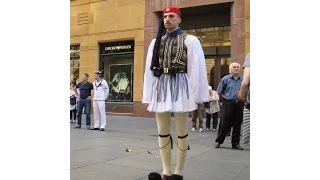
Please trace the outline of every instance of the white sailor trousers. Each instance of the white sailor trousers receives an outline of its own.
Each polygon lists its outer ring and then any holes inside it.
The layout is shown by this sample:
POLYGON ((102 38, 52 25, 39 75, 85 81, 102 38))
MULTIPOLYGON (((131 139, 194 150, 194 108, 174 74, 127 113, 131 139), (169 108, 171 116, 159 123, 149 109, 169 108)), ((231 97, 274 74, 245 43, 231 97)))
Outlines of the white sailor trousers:
POLYGON ((105 101, 103 100, 94 100, 93 103, 94 120, 94 128, 103 128, 105 129, 106 125, 106 120, 105 105, 105 101), (100 127, 99 126, 100 124, 100 127))

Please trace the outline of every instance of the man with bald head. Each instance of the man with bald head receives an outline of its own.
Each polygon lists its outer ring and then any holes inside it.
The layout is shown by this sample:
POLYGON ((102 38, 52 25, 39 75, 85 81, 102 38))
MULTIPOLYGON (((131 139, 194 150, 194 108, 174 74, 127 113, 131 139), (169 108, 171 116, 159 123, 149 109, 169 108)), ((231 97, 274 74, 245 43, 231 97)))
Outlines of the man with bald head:
POLYGON ((221 130, 219 130, 218 135, 215 142, 215 148, 219 148, 224 141, 226 136, 232 126, 232 149, 244 150, 240 145, 240 134, 243 114, 243 110, 244 104, 243 102, 239 100, 238 95, 239 94, 242 81, 242 76, 239 75, 240 63, 234 62, 229 65, 229 74, 223 77, 220 82, 217 89, 218 93, 222 99, 222 119, 221 130))

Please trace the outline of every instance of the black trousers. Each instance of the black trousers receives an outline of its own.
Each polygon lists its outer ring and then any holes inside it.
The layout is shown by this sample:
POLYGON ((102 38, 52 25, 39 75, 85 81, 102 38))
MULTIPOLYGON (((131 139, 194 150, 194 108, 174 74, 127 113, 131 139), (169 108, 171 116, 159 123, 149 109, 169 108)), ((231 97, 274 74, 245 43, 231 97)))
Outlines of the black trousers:
POLYGON ((223 99, 222 108, 223 108, 222 113, 221 129, 220 131, 219 129, 218 135, 215 142, 217 142, 222 145, 228 132, 230 132, 231 126, 233 130, 232 133, 232 145, 239 145, 240 141, 240 136, 241 126, 243 119, 243 111, 244 103, 239 101, 239 102, 228 100, 223 99))
POLYGON ((70 119, 71 121, 73 116, 73 120, 76 120, 77 113, 76 115, 77 111, 76 108, 72 110, 70 110, 70 119))
MULTIPOLYGON (((222 128, 222 120, 220 117, 220 120, 218 128, 218 134, 221 132, 222 128)), ((227 134, 227 136, 230 136, 231 130, 231 126, 227 134)))
POLYGON ((215 129, 217 128, 218 118, 218 113, 208 114, 207 112, 206 119, 206 128, 209 129, 210 129, 211 119, 213 120, 212 123, 212 128, 215 129))
MULTIPOLYGON (((220 119, 218 127, 218 135, 222 129, 222 120, 223 122, 222 117, 223 108, 220 104, 219 107, 220 105, 220 110, 219 115, 218 115, 220 119)), ((230 129, 228 133, 227 132, 227 136, 230 136, 231 128, 230 126, 230 129)))

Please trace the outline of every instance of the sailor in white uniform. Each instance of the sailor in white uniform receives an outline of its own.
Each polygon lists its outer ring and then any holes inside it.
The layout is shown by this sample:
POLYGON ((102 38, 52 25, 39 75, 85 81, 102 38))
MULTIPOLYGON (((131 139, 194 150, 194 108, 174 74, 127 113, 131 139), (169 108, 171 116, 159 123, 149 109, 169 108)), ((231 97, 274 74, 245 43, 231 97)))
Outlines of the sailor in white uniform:
POLYGON ((109 93, 109 89, 108 84, 105 80, 101 78, 102 74, 102 72, 100 71, 98 71, 94 73, 94 77, 95 81, 93 83, 94 94, 93 99, 93 103, 94 123, 94 128, 90 129, 93 130, 97 130, 104 131, 106 127, 106 119, 105 106, 105 102, 107 99, 109 93))
POLYGON ((188 132, 188 118, 189 112, 197 109, 197 105, 208 101, 209 97, 208 90, 208 86, 205 59, 202 47, 197 37, 184 34, 179 27, 181 20, 181 15, 180 11, 177 7, 171 6, 164 9, 163 14, 163 23, 161 19, 157 37, 152 41, 149 47, 147 55, 144 78, 143 97, 142 102, 148 105, 148 111, 155 112, 158 127, 160 152, 162 161, 163 169, 162 176, 155 172, 148 175, 149 180, 183 180, 183 169, 189 147, 188 132), (172 112, 174 113, 176 126, 176 134, 178 138, 177 147, 177 161, 175 170, 172 171, 171 157, 172 141, 170 133, 170 122, 172 112), (165 25, 166 30, 166 34, 162 37, 162 31, 165 25))

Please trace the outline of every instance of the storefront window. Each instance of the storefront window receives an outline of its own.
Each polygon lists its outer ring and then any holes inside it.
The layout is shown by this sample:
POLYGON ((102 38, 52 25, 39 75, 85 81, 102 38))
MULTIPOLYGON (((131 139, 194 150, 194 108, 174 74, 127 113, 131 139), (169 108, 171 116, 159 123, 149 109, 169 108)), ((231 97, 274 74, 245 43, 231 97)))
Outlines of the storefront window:
POLYGON ((206 56, 206 65, 208 81, 208 84, 214 88, 215 89, 217 88, 220 81, 224 76, 229 74, 229 66, 231 63, 231 58, 228 56, 206 56))
POLYGON ((105 75, 106 79, 108 82, 110 90, 109 96, 107 101, 110 102, 132 102, 133 98, 132 95, 133 71, 133 54, 129 54, 131 55, 123 55, 111 56, 106 58, 106 62, 104 68, 105 75))
POLYGON ((134 53, 134 41, 121 41, 123 42, 118 42, 104 43, 100 44, 100 68, 103 72, 104 79, 108 82, 110 92, 108 98, 106 102, 106 112, 125 113, 132 113, 133 91, 133 75, 134 53))
POLYGON ((79 77, 80 60, 80 46, 78 45, 74 46, 70 46, 70 78, 72 81, 75 77, 79 77))
POLYGON ((231 31, 231 26, 222 26, 220 27, 200 28, 196 29, 192 29, 184 30, 185 33, 196 36, 200 41, 203 48, 206 60, 206 65, 208 81, 209 85, 216 89, 222 77, 229 74, 229 65, 231 61, 231 31))
POLYGON ((224 76, 229 74, 229 66, 231 63, 231 58, 226 57, 222 57, 220 60, 221 61, 221 65, 220 70, 221 68, 220 78, 223 78, 224 76))
POLYGON ((215 57, 209 56, 207 56, 206 59, 206 64, 207 74, 208 80, 208 84, 213 87, 214 85, 214 77, 215 61, 215 57))
POLYGON ((216 27, 206 28, 196 29, 184 30, 185 33, 188 34, 198 37, 202 45, 202 47, 224 46, 231 46, 231 27, 229 26, 226 26, 222 27, 216 27))

